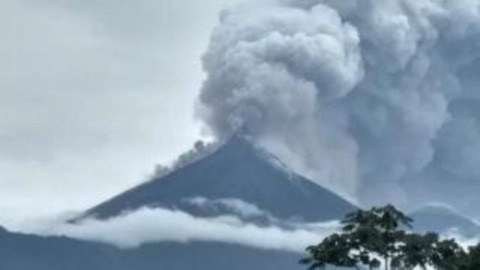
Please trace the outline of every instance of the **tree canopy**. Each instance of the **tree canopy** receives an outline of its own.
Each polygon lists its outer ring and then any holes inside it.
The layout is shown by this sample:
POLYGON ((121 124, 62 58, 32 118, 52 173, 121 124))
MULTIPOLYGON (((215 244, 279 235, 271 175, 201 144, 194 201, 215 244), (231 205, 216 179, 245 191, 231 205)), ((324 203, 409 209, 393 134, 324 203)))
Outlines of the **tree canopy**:
POLYGON ((377 269, 383 266, 384 270, 409 270, 418 267, 425 269, 429 267, 440 270, 480 270, 480 244, 465 250, 453 239, 441 239, 438 234, 430 232, 423 234, 416 233, 411 231, 413 220, 401 211, 389 204, 383 207, 375 207, 369 210, 358 210, 347 215, 342 222, 342 227, 340 232, 331 235, 318 244, 306 248, 308 255, 299 262, 308 265, 309 269, 326 269, 328 265, 359 269, 377 269))

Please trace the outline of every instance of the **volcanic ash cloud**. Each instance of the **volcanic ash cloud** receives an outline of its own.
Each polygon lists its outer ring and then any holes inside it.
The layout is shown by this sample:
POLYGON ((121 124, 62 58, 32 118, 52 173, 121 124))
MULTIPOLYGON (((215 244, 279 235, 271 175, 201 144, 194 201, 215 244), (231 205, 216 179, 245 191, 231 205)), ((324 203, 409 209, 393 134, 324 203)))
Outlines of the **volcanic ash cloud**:
MULTIPOLYGON (((431 0, 293 1, 284 0, 242 5, 223 12, 203 60, 207 76, 198 101, 198 114, 217 138, 224 138, 240 129, 272 151, 298 171, 335 190, 364 204, 392 201, 405 205, 409 199, 409 191, 417 182, 425 186, 436 182, 441 187, 446 182, 462 183, 480 177, 480 136, 479 85, 475 70, 479 70, 480 22, 480 0, 440 1, 431 0)), ((440 188, 436 192, 414 199, 419 202, 444 195, 440 188)))

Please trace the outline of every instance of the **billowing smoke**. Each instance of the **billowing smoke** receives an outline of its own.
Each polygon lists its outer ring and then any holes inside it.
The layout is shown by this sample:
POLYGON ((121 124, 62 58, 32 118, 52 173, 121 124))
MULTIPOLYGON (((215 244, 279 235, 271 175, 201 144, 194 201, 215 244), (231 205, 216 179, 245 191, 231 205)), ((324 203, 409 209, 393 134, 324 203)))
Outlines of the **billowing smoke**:
POLYGON ((244 132, 276 154, 296 170, 347 196, 355 198, 364 205, 388 201, 408 206, 407 201, 418 203, 432 199, 445 200, 463 209, 475 195, 453 196, 447 194, 453 186, 460 192, 478 185, 480 178, 480 35, 480 0, 280 0, 240 6, 224 12, 211 38, 211 43, 204 57, 204 68, 208 76, 203 86, 199 100, 198 112, 210 131, 218 138, 224 138, 235 132, 244 132))

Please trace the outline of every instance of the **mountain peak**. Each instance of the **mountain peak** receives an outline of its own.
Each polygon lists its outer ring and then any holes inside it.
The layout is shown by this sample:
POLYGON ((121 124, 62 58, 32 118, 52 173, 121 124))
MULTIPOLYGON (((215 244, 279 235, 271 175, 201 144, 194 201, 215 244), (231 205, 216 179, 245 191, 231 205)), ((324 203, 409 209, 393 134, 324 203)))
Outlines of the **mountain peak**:
POLYGON ((238 134, 234 134, 220 146, 217 150, 218 152, 225 153, 234 154, 239 155, 237 154, 250 155, 258 155, 260 149, 255 146, 255 145, 249 138, 244 135, 238 134))
POLYGON ((195 215, 206 215, 213 214, 187 204, 195 198, 200 198, 213 201, 218 200, 232 199, 253 205, 279 219, 303 219, 309 221, 316 221, 336 219, 356 208, 348 202, 332 192, 296 174, 281 169, 275 164, 273 156, 256 146, 246 136, 235 134, 213 152, 196 161, 165 175, 157 177, 147 182, 89 210, 86 214, 104 218, 115 216, 127 211, 131 211, 143 207, 162 207, 176 209, 180 209, 195 215))

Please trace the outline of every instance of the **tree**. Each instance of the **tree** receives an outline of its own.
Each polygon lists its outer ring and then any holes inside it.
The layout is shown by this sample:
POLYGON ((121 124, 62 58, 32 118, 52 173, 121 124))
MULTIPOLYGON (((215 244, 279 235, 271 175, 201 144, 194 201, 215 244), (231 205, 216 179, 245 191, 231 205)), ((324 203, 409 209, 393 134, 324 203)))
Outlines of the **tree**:
POLYGON ((334 234, 324 239, 321 243, 316 246, 311 246, 306 249, 313 255, 311 257, 302 259, 301 263, 310 265, 310 269, 325 269, 327 265, 339 265, 349 267, 357 267, 358 259, 350 255, 350 245, 349 240, 341 235, 337 234, 334 234))
MULTIPOLYGON (((469 270, 469 254, 464 251, 463 248, 452 239, 448 239, 446 240, 437 240, 434 251, 432 253, 430 259, 430 264, 437 269, 442 270, 469 270)), ((480 268, 472 268, 475 269, 480 269, 480 268)))
POLYGON ((385 270, 389 270, 389 267, 398 263, 401 257, 399 254, 400 251, 398 246, 405 234, 404 228, 411 228, 411 224, 413 220, 390 204, 380 208, 375 207, 368 211, 360 210, 347 215, 342 222, 344 224, 343 231, 346 235, 353 239, 353 248, 362 253, 367 253, 376 255, 384 259, 385 270))
POLYGON ((460 251, 457 249, 455 253, 451 252, 452 248, 447 248, 452 245, 455 247, 456 243, 448 242, 445 242, 442 250, 447 250, 447 259, 443 260, 436 269, 447 270, 476 270, 480 269, 480 244, 473 246, 469 247, 467 252, 462 250, 460 251))
POLYGON ((399 245, 405 234, 404 228, 409 228, 413 220, 391 205, 380 208, 373 208, 367 211, 363 210, 358 210, 352 213, 348 214, 342 222, 343 226, 341 233, 333 235, 333 238, 326 238, 323 242, 316 246, 311 246, 307 248, 310 256, 300 262, 309 265, 313 269, 318 268, 322 269, 329 264, 338 266, 359 268, 361 266, 366 266, 372 269, 380 267, 379 257, 384 260, 385 269, 388 270, 390 266, 400 263, 401 259, 399 245))
POLYGON ((427 233, 426 235, 422 235, 412 233, 408 234, 405 234, 402 240, 402 244, 399 248, 400 254, 396 259, 397 261, 393 262, 393 265, 407 269, 412 269, 418 266, 422 268, 422 269, 426 269, 427 265, 432 265, 432 259, 437 256, 437 252, 436 248, 439 238, 437 234, 433 233, 427 233))
POLYGON ((419 267, 426 269, 428 265, 440 270, 480 270, 480 245, 470 248, 468 254, 453 240, 441 240, 437 234, 433 233, 419 234, 405 231, 404 229, 409 229, 413 220, 390 204, 384 207, 367 210, 358 210, 347 215, 342 222, 343 226, 340 232, 326 238, 316 246, 311 246, 307 248, 309 256, 301 260, 301 263, 309 265, 310 269, 325 269, 327 265, 331 265, 361 269, 362 266, 371 269, 379 268, 381 264, 379 258, 383 260, 385 269, 412 269, 419 267))

